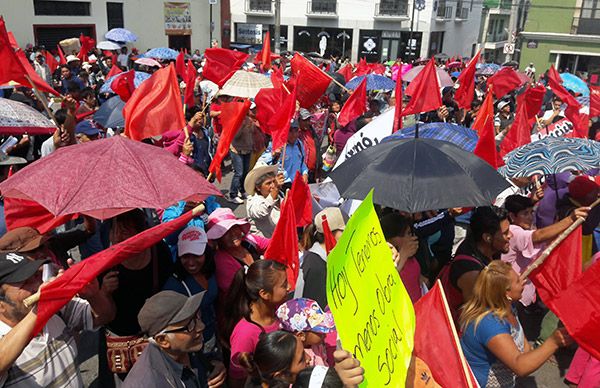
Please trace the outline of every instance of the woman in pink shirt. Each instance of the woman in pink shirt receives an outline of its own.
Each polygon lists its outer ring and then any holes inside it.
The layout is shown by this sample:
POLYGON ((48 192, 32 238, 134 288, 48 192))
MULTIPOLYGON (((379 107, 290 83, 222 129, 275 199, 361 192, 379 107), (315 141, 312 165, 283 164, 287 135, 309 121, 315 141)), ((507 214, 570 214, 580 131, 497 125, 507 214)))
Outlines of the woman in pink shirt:
POLYGON ((283 264, 268 260, 260 260, 255 262, 248 267, 239 269, 236 274, 225 303, 230 313, 226 317, 225 328, 226 334, 230 333, 229 342, 231 353, 229 372, 229 388, 242 387, 248 374, 239 362, 239 356, 243 353, 253 353, 261 333, 268 333, 278 330, 280 326, 276 315, 276 311, 280 304, 284 302, 289 292, 289 286, 287 281, 286 268, 283 264))

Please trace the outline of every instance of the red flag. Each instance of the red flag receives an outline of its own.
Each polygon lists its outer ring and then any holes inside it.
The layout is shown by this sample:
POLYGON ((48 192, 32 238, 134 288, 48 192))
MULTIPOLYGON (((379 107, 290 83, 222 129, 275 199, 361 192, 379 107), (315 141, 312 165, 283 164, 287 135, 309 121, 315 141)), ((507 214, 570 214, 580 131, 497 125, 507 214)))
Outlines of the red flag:
POLYGON ((57 43, 57 51, 59 58, 59 64, 62 65, 66 64, 67 63, 65 58, 63 52, 62 48, 57 43))
POLYGON ((117 62, 113 61, 113 64, 106 76, 106 78, 107 80, 112 77, 123 72, 116 63, 117 62))
POLYGON ((51 72, 53 72, 57 69, 59 65, 54 56, 48 50, 44 50, 44 55, 45 61, 47 64, 51 72))
POLYGON ((256 105, 256 117, 260 125, 262 131, 267 134, 271 134, 271 131, 269 127, 269 122, 276 112, 280 110, 283 104, 284 99, 287 94, 287 92, 280 86, 272 88, 264 88, 260 89, 255 98, 254 101, 256 105))
POLYGON ((296 216, 293 202, 289 196, 283 203, 281 210, 280 217, 275 227, 272 237, 264 255, 266 259, 276 261, 286 265, 287 279, 291 289, 295 289, 300 267, 298 249, 298 235, 296 227, 296 216))
POLYGON ((312 223, 313 219, 312 214, 312 198, 309 186, 302 177, 301 173, 297 171, 292 184, 288 197, 293 204, 294 209, 294 213, 296 217, 296 227, 303 227, 312 223))
POLYGON ((331 81, 331 78, 300 54, 296 53, 291 60, 291 64, 292 72, 296 78, 296 94, 301 107, 308 108, 318 101, 325 92, 331 81))
POLYGON ((209 167, 210 173, 215 175, 220 183, 222 175, 221 170, 221 163, 229 151, 230 146, 233 139, 240 128, 250 108, 250 101, 246 99, 242 102, 235 101, 222 104, 221 112, 222 133, 215 154, 209 167))
POLYGON ((233 75, 235 71, 239 70, 242 65, 247 59, 249 55, 241 52, 220 48, 210 48, 205 50, 205 58, 206 62, 203 68, 202 76, 206 79, 210 80, 217 84, 221 88, 229 78, 233 75))
POLYGON ((87 62, 88 58, 88 52, 93 49, 95 45, 95 40, 90 37, 85 36, 81 33, 79 38, 81 45, 81 46, 79 54, 78 53, 78 58, 83 62, 87 62))
POLYGON ((351 64, 349 63, 343 67, 339 70, 336 72, 343 75, 347 83, 349 80, 353 78, 353 69, 351 64))
POLYGON ((271 67, 271 58, 270 35, 270 31, 267 31, 263 40, 263 44, 260 55, 261 67, 263 71, 268 71, 271 67))
POLYGON ((194 91, 197 74, 197 71, 191 60, 188 60, 186 72, 184 78, 184 82, 186 83, 186 87, 184 97, 184 104, 190 107, 195 105, 194 91))
POLYGON ((600 116, 600 86, 589 86, 590 92, 590 117, 595 117, 600 116))
POLYGON ((493 85, 493 91, 496 97, 500 98, 517 88, 523 84, 516 71, 511 67, 504 67, 498 71, 498 72, 488 79, 488 85, 493 85))
POLYGON ((69 268, 59 277, 41 288, 40 299, 37 305, 37 319, 32 333, 35 335, 41 331, 49 319, 56 313, 89 283, 100 275, 128 258, 149 248, 157 243, 167 236, 183 228, 192 218, 192 212, 190 211, 172 221, 160 224, 111 247, 87 258, 69 268))
POLYGON ((125 133, 130 139, 139 140, 159 135, 170 130, 181 130, 185 125, 183 110, 179 87, 173 64, 158 70, 135 90, 123 108, 123 114, 125 121, 125 133))
POLYGON ((498 157, 496 148, 495 137, 494 133, 495 133, 493 121, 494 120, 492 116, 488 116, 484 126, 483 130, 479 132, 479 138, 473 153, 491 165, 494 169, 498 169, 498 157))
POLYGON ((522 105, 518 108, 517 113, 508 133, 501 143, 501 155, 503 156, 514 149, 527 144, 531 142, 531 127, 528 122, 527 118, 526 105, 522 105))
POLYGON ((283 100, 281 106, 269 120, 267 124, 272 138, 272 149, 276 150, 284 146, 287 142, 291 120, 292 120, 296 111, 296 91, 294 88, 289 95, 287 92, 282 92, 283 100))
POLYGON ((367 81, 367 77, 364 77, 360 84, 347 100, 343 106, 339 114, 338 118, 338 122, 340 126, 344 127, 350 122, 366 112, 367 91, 366 87, 367 81))
POLYGON ((273 66, 272 68, 271 79, 274 88, 281 88, 281 87, 284 83, 284 77, 281 68, 277 66, 273 66))
POLYGON ((131 97, 135 89, 134 79, 135 75, 134 69, 124 73, 117 77, 112 81, 110 86, 113 91, 126 103, 131 97))
POLYGON ((19 227, 34 227, 40 234, 44 234, 65 223, 70 220, 77 218, 78 214, 72 215, 68 215, 56 217, 45 208, 36 202, 28 200, 6 197, 4 200, 4 211, 6 226, 9 231, 19 227))
POLYGON ((471 60, 468 65, 466 69, 462 71, 457 80, 459 83, 459 87, 455 94, 455 100, 460 108, 470 109, 474 96, 475 84, 475 78, 476 66, 480 58, 481 50, 479 50, 475 56, 471 60))
POLYGON ((381 75, 385 73, 386 69, 385 65, 384 65, 380 63, 370 63, 372 64, 368 64, 369 72, 370 73, 381 75))
POLYGON ((533 125, 535 121, 535 117, 540 111, 546 91, 545 87, 542 85, 538 85, 532 88, 528 86, 524 92, 517 96, 516 104, 518 108, 524 104, 526 108, 527 119, 529 123, 533 125))
POLYGON ((439 279, 433 288, 424 296, 417 301, 414 306, 416 321, 413 356, 417 357, 427 364, 436 383, 443 387, 478 387, 468 366, 460 345, 454 322, 450 313, 443 289, 439 279))
POLYGON ((361 58, 360 59, 356 66, 354 76, 358 76, 365 75, 369 74, 370 70, 369 66, 367 63, 365 57, 361 58))
POLYGON ((328 254, 334 249, 336 244, 337 244, 337 241, 333 235, 328 224, 327 217, 323 213, 322 218, 322 223, 326 249, 327 254, 328 254))
POLYGON ((180 51, 176 58, 175 67, 177 76, 182 77, 180 78, 185 78, 187 72, 186 71, 185 59, 184 52, 180 51))
POLYGON ((402 116, 431 111, 439 108, 442 104, 439 81, 435 66, 435 60, 431 59, 417 76, 410 84, 405 93, 406 94, 412 96, 406 107, 403 109, 402 116), (411 91, 409 94, 409 88, 411 91))
POLYGON ((579 345, 596 359, 600 359, 600 317, 598 313, 600 296, 600 261, 596 262, 582 274, 581 270, 582 266, 582 234, 581 227, 579 227, 557 246, 547 258, 543 264, 529 275, 543 301, 560 319, 569 333, 579 345))
POLYGON ((394 114, 393 131, 394 133, 403 127, 402 115, 403 105, 402 77, 401 72, 402 71, 398 71, 398 77, 396 81, 395 92, 395 104, 394 108, 395 110, 394 114))
POLYGON ((580 109, 581 107, 579 103, 562 85, 562 80, 559 74, 556 70, 552 64, 548 72, 548 84, 555 95, 568 105, 564 115, 574 124, 574 136, 583 138, 587 137, 589 124, 587 115, 580 113, 580 109))
POLYGON ((492 92, 491 87, 488 87, 487 94, 483 102, 481 107, 478 112, 475 120, 471 128, 475 130, 480 134, 483 129, 488 117, 494 118, 494 101, 492 92))

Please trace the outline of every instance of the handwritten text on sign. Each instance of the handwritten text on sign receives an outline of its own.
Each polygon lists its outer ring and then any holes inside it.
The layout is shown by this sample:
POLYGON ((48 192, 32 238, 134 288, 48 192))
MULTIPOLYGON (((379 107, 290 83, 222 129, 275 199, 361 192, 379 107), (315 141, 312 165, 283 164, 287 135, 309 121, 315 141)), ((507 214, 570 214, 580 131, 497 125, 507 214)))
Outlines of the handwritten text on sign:
POLYGON ((390 250, 387 245, 373 206, 371 192, 351 218, 340 240, 327 258, 327 297, 343 347, 355 355, 365 370, 365 381, 363 386, 382 387, 404 387, 413 346, 415 323, 415 314, 409 297, 393 264, 390 250))

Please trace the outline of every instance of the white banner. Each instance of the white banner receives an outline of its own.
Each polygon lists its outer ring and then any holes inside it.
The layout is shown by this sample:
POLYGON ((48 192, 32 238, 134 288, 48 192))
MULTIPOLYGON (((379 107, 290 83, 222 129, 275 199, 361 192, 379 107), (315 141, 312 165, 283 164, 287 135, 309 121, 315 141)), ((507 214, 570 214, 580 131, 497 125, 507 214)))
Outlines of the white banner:
POLYGON ((572 132, 573 128, 573 123, 566 119, 561 119, 561 120, 548 126, 548 127, 537 133, 531 136, 531 141, 537 141, 549 136, 556 137, 563 137, 568 134, 572 132))

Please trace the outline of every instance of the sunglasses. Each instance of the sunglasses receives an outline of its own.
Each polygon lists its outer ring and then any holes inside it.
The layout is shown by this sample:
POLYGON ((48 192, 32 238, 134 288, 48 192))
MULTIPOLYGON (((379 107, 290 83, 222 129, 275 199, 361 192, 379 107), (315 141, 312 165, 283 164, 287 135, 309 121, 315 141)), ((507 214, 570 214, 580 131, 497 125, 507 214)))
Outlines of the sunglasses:
POLYGON ((193 333, 196 329, 198 325, 201 320, 199 316, 197 314, 187 325, 176 329, 168 330, 164 330, 159 333, 160 334, 176 333, 183 332, 193 333))

